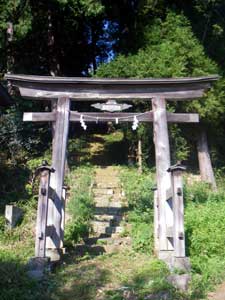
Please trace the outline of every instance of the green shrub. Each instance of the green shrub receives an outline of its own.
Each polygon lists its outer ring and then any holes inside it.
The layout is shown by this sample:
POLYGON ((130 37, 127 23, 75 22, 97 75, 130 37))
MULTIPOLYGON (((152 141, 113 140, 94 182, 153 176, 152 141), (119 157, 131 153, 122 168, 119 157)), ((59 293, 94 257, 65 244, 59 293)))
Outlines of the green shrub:
POLYGON ((152 253, 153 245, 153 194, 152 187, 154 186, 153 175, 149 170, 145 170, 144 174, 137 174, 137 168, 129 168, 121 170, 121 181, 130 210, 128 215, 128 219, 132 226, 131 234, 132 240, 132 246, 135 251, 148 253, 152 253))
POLYGON ((185 199, 186 203, 185 214, 185 222, 187 254, 190 256, 192 265, 193 273, 200 275, 200 279, 198 279, 198 286, 194 284, 195 293, 198 290, 206 291, 214 285, 225 278, 225 237, 224 233, 225 229, 225 192, 222 188, 217 192, 211 191, 208 185, 203 183, 197 183, 185 188, 185 199))
POLYGON ((136 218, 129 218, 130 223, 131 221, 132 227, 131 233, 132 237, 132 246, 135 251, 146 253, 152 253, 153 245, 153 223, 148 221, 148 222, 142 219, 140 215, 136 213, 136 218))
POLYGON ((123 169, 121 172, 121 180, 123 189, 124 189, 129 206, 132 209, 134 209, 145 212, 147 208, 153 208, 153 193, 152 188, 153 188, 155 184, 153 178, 153 174, 148 170, 144 170, 143 174, 139 174, 137 169, 135 168, 126 168, 128 169, 123 169))
POLYGON ((67 245, 71 244, 76 243, 82 238, 88 235, 90 228, 90 222, 93 217, 94 199, 92 192, 92 188, 94 175, 94 171, 92 167, 87 166, 78 168, 74 171, 72 171, 70 175, 68 180, 71 187, 71 191, 70 196, 67 207, 67 210, 70 217, 70 222, 66 225, 65 236, 65 241, 67 245))

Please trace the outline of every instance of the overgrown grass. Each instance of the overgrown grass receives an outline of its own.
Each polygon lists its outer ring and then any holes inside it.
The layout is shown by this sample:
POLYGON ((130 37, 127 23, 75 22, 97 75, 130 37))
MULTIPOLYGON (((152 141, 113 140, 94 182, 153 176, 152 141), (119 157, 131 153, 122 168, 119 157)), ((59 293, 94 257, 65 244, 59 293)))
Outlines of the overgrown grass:
MULTIPOLYGON (((187 299, 200 299, 204 297, 208 291, 212 289, 215 285, 225 279, 225 237, 224 233, 225 229, 225 189, 221 186, 217 192, 213 192, 208 185, 200 182, 197 182, 190 185, 185 185, 184 191, 185 199, 185 222, 186 244, 186 251, 191 260, 193 278, 191 288, 187 299)), ((121 172, 121 178, 124 190, 130 206, 129 219, 132 225, 131 233, 133 241, 133 249, 140 252, 149 253, 153 253, 153 193, 151 189, 154 183, 153 176, 149 170, 140 175, 135 168, 130 169, 123 169, 121 172)))
POLYGON ((132 243, 133 249, 136 251, 140 251, 146 253, 152 253, 153 243, 153 193, 152 189, 154 186, 154 175, 149 170, 145 170, 142 174, 139 174, 136 168, 122 168, 120 177, 122 184, 128 203, 130 210, 128 216, 128 220, 132 225, 131 234, 133 242, 132 243))
POLYGON ((72 256, 67 260, 62 268, 58 272, 56 278, 57 286, 53 298, 55 300, 74 300, 72 299, 87 300, 95 299, 104 300, 122 300, 129 299, 142 300, 146 299, 169 300, 181 300, 186 298, 167 282, 166 278, 169 273, 168 269, 164 263, 146 254, 133 251, 126 251, 112 254, 106 254, 75 264, 77 257, 72 256))
POLYGON ((68 247, 79 242, 79 240, 83 238, 89 234, 90 230, 90 222, 93 218, 94 204, 94 199, 92 191, 92 187, 94 182, 94 171, 93 167, 89 166, 83 166, 85 167, 80 167, 71 172, 68 179, 69 186, 71 187, 69 200, 67 206, 67 212, 69 216, 69 220, 66 226, 65 235, 65 242, 68 247))
POLYGON ((198 285, 197 289, 201 288, 203 293, 213 288, 215 284, 220 282, 225 279, 225 238, 224 234, 225 228, 225 191, 222 187, 216 192, 211 191, 208 185, 203 183, 196 183, 189 187, 186 187, 185 194, 186 207, 185 208, 185 222, 187 246, 187 252, 191 259, 193 273, 198 279, 198 285))
POLYGON ((6 168, 4 176, 1 176, 1 186, 0 223, 0 300, 23 300, 50 299, 48 292, 50 289, 50 283, 45 282, 39 283, 28 277, 26 265, 29 259, 34 256, 34 244, 37 201, 38 198, 37 193, 38 181, 34 184, 32 184, 31 177, 36 167, 41 165, 43 159, 48 159, 50 154, 47 154, 43 157, 39 158, 35 158, 29 161, 24 165, 13 166, 9 164, 4 165, 4 168, 6 168), (6 204, 13 204, 19 207, 23 210, 23 216, 20 223, 12 230, 6 229, 5 225, 4 210, 6 204))
POLYGON ((1 218, 0 241, 0 300, 24 300, 49 299, 48 294, 50 284, 46 282, 38 283, 28 277, 26 265, 29 259, 34 256, 34 239, 36 215, 36 206, 37 202, 34 196, 24 201, 19 202, 16 204, 23 209, 24 213, 22 221, 17 227, 11 230, 5 229, 3 215, 1 218))

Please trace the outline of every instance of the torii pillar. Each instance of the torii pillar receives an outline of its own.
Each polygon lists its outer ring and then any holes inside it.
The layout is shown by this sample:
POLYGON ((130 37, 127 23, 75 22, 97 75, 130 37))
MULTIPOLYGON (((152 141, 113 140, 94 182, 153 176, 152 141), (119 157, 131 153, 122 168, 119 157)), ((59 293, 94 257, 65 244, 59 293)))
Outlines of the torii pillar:
MULTIPOLYGON (((195 99, 203 96, 205 91, 210 88, 211 84, 219 78, 215 75, 203 77, 185 78, 139 79, 110 79, 63 77, 56 77, 8 74, 4 77, 11 82, 13 86, 19 87, 20 95, 24 97, 41 100, 43 99, 48 100, 57 99, 57 108, 56 112, 46 113, 30 113, 26 116, 27 120, 34 121, 51 121, 56 122, 56 134, 54 143, 53 160, 53 167, 56 171, 50 181, 50 185, 52 192, 49 203, 48 226, 48 235, 47 248, 52 249, 50 255, 52 260, 54 250, 58 260, 60 253, 60 248, 62 248, 63 230, 62 231, 63 199, 62 195, 66 149, 68 135, 69 121, 79 121, 79 114, 69 111, 70 99, 74 101, 94 101, 98 100, 103 101, 111 99, 122 100, 131 100, 138 99, 148 101, 152 101, 153 117, 151 112, 147 115, 142 117, 142 121, 150 122, 151 116, 153 120, 156 157, 157 181, 158 219, 159 244, 158 257, 168 262, 173 255, 174 249, 173 245, 174 241, 174 222, 171 174, 167 172, 170 166, 170 154, 167 122, 171 121, 176 122, 192 122, 192 117, 196 120, 196 116, 189 114, 173 114, 166 112, 166 100, 180 100, 195 99)), ((90 117, 86 117, 85 121, 94 122, 89 113, 90 117)), ((112 119, 115 119, 115 114, 113 114, 112 119)), ((127 113, 122 113, 124 117, 127 113)), ((128 122, 131 116, 128 116, 128 122)))
POLYGON ((157 193, 158 207, 158 253, 158 257, 164 260, 170 260, 173 255, 174 246, 173 243, 173 199, 171 174, 167 172, 167 171, 171 165, 169 140, 167 119, 166 104, 166 100, 162 97, 156 97, 152 99, 153 119, 154 141, 155 146, 156 168, 157 193))

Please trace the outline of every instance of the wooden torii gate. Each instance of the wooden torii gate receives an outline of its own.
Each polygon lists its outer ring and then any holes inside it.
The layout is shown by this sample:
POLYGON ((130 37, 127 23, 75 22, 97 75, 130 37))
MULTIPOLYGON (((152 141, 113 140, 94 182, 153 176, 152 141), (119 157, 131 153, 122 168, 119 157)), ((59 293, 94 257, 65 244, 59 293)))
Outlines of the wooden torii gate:
MULTIPOLYGON (((171 166, 168 127, 168 122, 179 123, 195 123, 199 122, 198 114, 191 114, 169 113, 166 109, 166 101, 181 101, 195 99, 203 96, 204 92, 209 89, 212 83, 218 79, 217 75, 212 76, 191 78, 151 79, 106 79, 40 76, 17 75, 9 74, 4 77, 15 87, 19 88, 21 96, 28 98, 42 100, 50 100, 57 99, 56 107, 52 112, 30 113, 24 113, 24 121, 35 121, 39 122, 50 121, 55 124, 55 132, 52 157, 52 167, 54 171, 50 177, 50 194, 44 196, 48 198, 47 226, 41 234, 41 238, 46 236, 46 251, 37 251, 35 256, 48 256, 53 260, 59 260, 63 243, 63 185, 67 143, 69 128, 69 122, 79 122, 82 114, 84 122, 95 122, 96 117, 100 121, 113 121, 117 119, 124 122, 131 121, 136 116, 139 122, 153 122, 156 159, 157 195, 157 207, 158 211, 155 231, 158 232, 157 251, 158 257, 166 261, 171 260, 177 253, 185 259, 185 250, 184 232, 179 232, 179 236, 175 236, 177 231, 173 229, 178 223, 174 220, 179 212, 179 197, 174 197, 171 173, 167 171, 171 166), (70 101, 104 101, 109 99, 118 100, 142 100, 152 103, 152 110, 144 114, 132 113, 79 113, 70 109, 70 101), (182 242, 176 242, 181 238, 182 242)), ((183 212, 180 210, 179 225, 183 229, 183 212)), ((171 167, 171 172, 175 171, 171 167)))

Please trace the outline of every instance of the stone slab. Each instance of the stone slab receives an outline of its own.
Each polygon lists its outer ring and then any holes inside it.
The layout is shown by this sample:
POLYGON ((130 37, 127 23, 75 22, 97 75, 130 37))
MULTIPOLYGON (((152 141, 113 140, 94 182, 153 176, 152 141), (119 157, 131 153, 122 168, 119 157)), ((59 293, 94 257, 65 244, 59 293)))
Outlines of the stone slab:
POLYGON ((13 205, 6 205, 5 208, 5 212, 6 226, 8 229, 12 229, 13 228, 17 225, 23 214, 23 210, 13 205))
POLYGON ((27 272, 28 276, 34 279, 39 280, 43 279, 46 273, 50 271, 50 260, 48 257, 44 258, 38 257, 34 257, 36 258, 31 258, 27 266, 27 272))
POLYGON ((174 274, 167 277, 169 283, 170 283, 176 288, 182 291, 186 292, 188 289, 191 278, 191 275, 187 274, 177 275, 179 274, 174 274))

